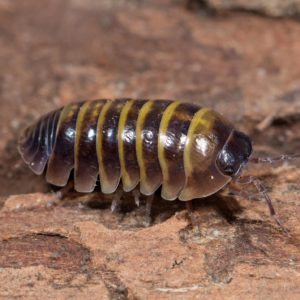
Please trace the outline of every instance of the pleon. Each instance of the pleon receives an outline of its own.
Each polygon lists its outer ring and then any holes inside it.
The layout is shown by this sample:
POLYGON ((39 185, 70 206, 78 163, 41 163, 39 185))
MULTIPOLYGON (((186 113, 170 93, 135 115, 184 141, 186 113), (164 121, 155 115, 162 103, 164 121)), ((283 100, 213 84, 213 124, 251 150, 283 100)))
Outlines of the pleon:
POLYGON ((52 133, 54 129, 55 131, 57 126, 59 115, 61 110, 57 110, 47 114, 40 119, 35 125, 29 126, 21 136, 19 140, 19 150, 24 161, 28 164, 30 168, 34 173, 38 175, 42 174, 44 170, 50 156, 52 152, 54 139, 52 133))
POLYGON ((56 138, 54 148, 49 160, 46 176, 46 180, 50 183, 59 186, 65 186, 67 183, 71 172, 74 167, 74 153, 76 130, 76 122, 80 107, 82 103, 75 103, 73 104, 69 104, 64 107, 60 115, 58 126, 56 134, 56 138))
POLYGON ((40 124, 40 132, 37 150, 35 155, 32 160, 30 164, 31 168, 35 173, 39 175, 43 173, 44 170, 50 154, 51 154, 49 140, 50 132, 51 128, 51 121, 53 121, 53 114, 50 114, 43 118, 40 124))
POLYGON ((38 147, 41 133, 41 129, 42 119, 39 119, 36 124, 29 126, 21 136, 19 139, 19 150, 26 164, 27 164, 31 167, 31 163, 33 159, 36 154, 38 147))

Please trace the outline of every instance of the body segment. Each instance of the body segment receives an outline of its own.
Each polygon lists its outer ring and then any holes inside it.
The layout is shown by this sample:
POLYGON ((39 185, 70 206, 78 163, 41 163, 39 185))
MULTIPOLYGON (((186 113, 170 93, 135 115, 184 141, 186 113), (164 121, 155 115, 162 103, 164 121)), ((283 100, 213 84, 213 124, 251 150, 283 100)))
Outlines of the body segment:
POLYGON ((191 122, 195 114, 199 109, 199 106, 177 101, 169 105, 164 114, 160 126, 158 148, 158 156, 163 176, 162 195, 163 199, 172 200, 176 199, 184 187, 186 178, 184 167, 184 152, 188 136, 188 130, 191 122))
POLYGON ((137 159, 136 142, 136 131, 137 121, 139 114, 140 110, 147 100, 131 100, 127 102, 122 111, 120 118, 118 130, 119 152, 119 156, 121 168, 122 183, 124 191, 128 192, 134 189, 138 184, 140 180, 140 171, 137 159))
POLYGON ((162 173, 158 155, 158 138, 160 123, 165 110, 171 102, 167 100, 157 101, 150 100, 142 107, 138 119, 136 133, 137 137, 136 142, 137 158, 140 171, 140 190, 143 195, 152 195, 159 187, 162 183, 162 173))
MULTIPOLYGON (((59 186, 65 186, 67 183, 71 172, 74 167, 75 151, 76 123, 81 104, 79 102, 74 104, 70 104, 65 106, 61 112, 58 123, 56 133, 56 138, 53 150, 49 158, 46 176, 47 181, 52 184, 59 186)), ((44 140, 40 139, 39 143, 40 147, 44 144, 44 140)))
POLYGON ((75 152, 74 175, 75 185, 75 189, 82 192, 92 192, 95 188, 98 175, 99 171, 99 167, 97 153, 96 145, 97 129, 98 119, 101 111, 106 101, 88 101, 81 106, 79 113, 76 126, 75 152))
POLYGON ((117 100, 113 101, 108 101, 104 104, 103 108, 100 113, 98 121, 96 142, 97 154, 99 165, 99 173, 101 189, 103 193, 107 194, 115 192, 119 184, 121 175, 118 146, 118 128, 119 120, 122 109, 126 103, 126 100, 117 100))

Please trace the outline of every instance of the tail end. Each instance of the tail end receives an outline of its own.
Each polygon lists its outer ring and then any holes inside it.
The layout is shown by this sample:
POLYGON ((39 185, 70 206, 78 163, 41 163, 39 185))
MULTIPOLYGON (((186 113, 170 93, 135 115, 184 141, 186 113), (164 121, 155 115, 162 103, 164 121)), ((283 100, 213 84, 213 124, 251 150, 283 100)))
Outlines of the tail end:
POLYGON ((37 122, 30 126, 25 129, 21 134, 18 140, 18 149, 21 156, 24 161, 30 168, 34 173, 38 175, 42 174, 45 168, 54 146, 58 121, 59 117, 60 111, 54 111, 40 118, 37 122))

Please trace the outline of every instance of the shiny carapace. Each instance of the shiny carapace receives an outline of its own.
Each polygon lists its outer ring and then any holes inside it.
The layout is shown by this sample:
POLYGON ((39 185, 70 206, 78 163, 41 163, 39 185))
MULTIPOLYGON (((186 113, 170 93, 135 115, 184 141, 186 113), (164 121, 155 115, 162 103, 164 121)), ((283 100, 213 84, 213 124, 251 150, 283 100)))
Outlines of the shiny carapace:
POLYGON ((36 123, 26 129, 19 139, 19 150, 24 160, 36 174, 42 174, 46 168, 46 180, 53 185, 66 186, 71 172, 74 168, 75 191, 87 193, 93 191, 99 178, 102 192, 107 194, 115 192, 120 183, 124 191, 128 192, 138 187, 143 195, 152 195, 162 185, 161 194, 164 199, 171 200, 178 198, 183 201, 209 196, 217 192, 239 174, 252 152, 251 142, 247 136, 235 129, 233 125, 217 112, 194 104, 179 101, 161 100, 137 100, 127 99, 107 100, 106 99, 69 104, 40 118, 36 123))

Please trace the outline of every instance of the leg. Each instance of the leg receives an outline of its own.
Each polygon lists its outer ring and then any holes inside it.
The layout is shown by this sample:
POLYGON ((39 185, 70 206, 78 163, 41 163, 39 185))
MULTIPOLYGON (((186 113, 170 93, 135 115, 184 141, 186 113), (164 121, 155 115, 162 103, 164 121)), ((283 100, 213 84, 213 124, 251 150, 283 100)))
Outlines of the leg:
POLYGON ((113 199, 111 205, 111 211, 114 213, 116 213, 120 211, 121 207, 120 208, 121 201, 121 197, 123 193, 124 192, 120 189, 118 189, 113 196, 113 199))
POLYGON ((197 232, 200 233, 200 228, 199 223, 198 223, 196 218, 195 215, 193 207, 193 200, 188 200, 190 201, 186 201, 186 206, 188 214, 188 216, 190 220, 191 224, 194 230, 195 228, 197 232))
POLYGON ((263 163, 267 163, 271 164, 283 161, 287 161, 295 159, 300 158, 300 154, 297 154, 289 155, 284 154, 276 157, 265 157, 251 158, 250 157, 249 162, 257 164, 263 163))
POLYGON ((288 233, 288 232, 286 228, 285 228, 280 220, 277 215, 272 203, 272 201, 267 192, 265 187, 258 178, 251 176, 246 176, 248 177, 239 178, 235 181, 238 183, 242 185, 251 185, 251 184, 255 187, 258 192, 259 195, 264 198, 268 206, 270 214, 276 222, 282 229, 287 235, 288 233))
POLYGON ((57 204, 74 188, 74 183, 73 181, 69 181, 66 186, 62 187, 59 191, 55 192, 54 197, 48 201, 47 206, 48 207, 49 207, 53 206, 57 204))
POLYGON ((136 190, 133 190, 132 195, 133 193, 135 204, 139 207, 140 205, 140 198, 141 194, 139 190, 138 189, 134 189, 136 190))
POLYGON ((188 216, 190 219, 192 226, 194 227, 196 223, 196 220, 194 215, 193 204, 193 200, 189 200, 191 201, 186 201, 186 206, 188 214, 188 216))
POLYGON ((154 194, 152 195, 147 196, 146 203, 146 211, 144 224, 147 226, 151 226, 150 225, 152 221, 151 216, 151 211, 154 198, 154 194))
POLYGON ((252 193, 245 191, 234 189, 231 186, 229 189, 229 194, 230 196, 241 197, 251 201, 260 201, 262 200, 258 198, 262 196, 260 193, 252 193))

